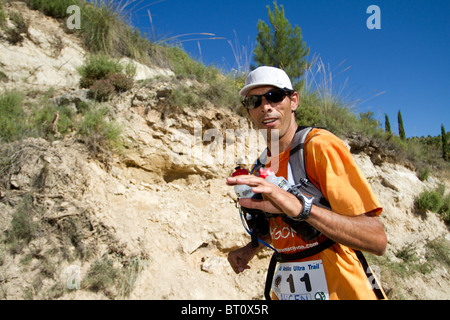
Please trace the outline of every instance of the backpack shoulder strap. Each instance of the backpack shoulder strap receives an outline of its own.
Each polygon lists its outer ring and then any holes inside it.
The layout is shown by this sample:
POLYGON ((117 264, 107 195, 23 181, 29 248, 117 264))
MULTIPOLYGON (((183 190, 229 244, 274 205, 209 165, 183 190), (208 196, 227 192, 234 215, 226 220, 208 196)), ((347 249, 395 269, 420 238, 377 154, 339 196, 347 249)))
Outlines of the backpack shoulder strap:
POLYGON ((294 180, 295 183, 299 190, 303 192, 311 195, 315 197, 314 204, 330 209, 332 209, 327 199, 323 195, 321 191, 309 180, 308 175, 306 171, 305 158, 305 152, 304 147, 306 138, 313 128, 318 128, 316 127, 299 127, 295 135, 292 143, 291 150, 289 158, 289 162, 294 180))
POLYGON ((304 143, 307 136, 314 127, 299 127, 296 132, 292 143, 289 160, 292 170, 292 172, 295 184, 300 184, 302 179, 307 177, 304 158, 304 143))

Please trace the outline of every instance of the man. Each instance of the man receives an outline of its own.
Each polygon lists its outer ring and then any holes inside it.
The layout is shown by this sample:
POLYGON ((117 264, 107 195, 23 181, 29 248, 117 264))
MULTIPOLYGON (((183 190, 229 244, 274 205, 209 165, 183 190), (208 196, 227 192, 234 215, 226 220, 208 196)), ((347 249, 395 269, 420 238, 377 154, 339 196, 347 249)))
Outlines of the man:
MULTIPOLYGON (((262 194, 264 200, 240 199, 239 203, 243 208, 257 209, 276 215, 269 219, 270 235, 263 239, 271 244, 279 252, 291 254, 313 247, 328 238, 332 245, 318 253, 302 259, 281 264, 275 275, 272 297, 280 299, 316 299, 325 297, 331 299, 377 299, 376 295, 361 263, 355 252, 360 250, 382 255, 387 245, 387 239, 382 226, 377 217, 381 213, 382 209, 365 178, 342 141, 326 130, 313 128, 307 136, 304 144, 305 166, 308 179, 323 195, 329 203, 328 209, 315 202, 311 207, 308 197, 299 197, 255 175, 244 175, 227 178, 227 185, 245 184, 251 186, 253 192, 262 194), (293 230, 288 223, 289 219, 306 222, 321 233, 319 237, 309 241, 293 230), (321 288, 314 296, 313 286, 321 288)), ((295 117, 295 112, 299 103, 298 93, 293 90, 288 75, 281 69, 264 66, 256 69, 249 74, 241 92, 249 117, 257 128, 267 130, 268 161, 266 165, 274 168, 276 175, 292 181, 290 170, 297 170, 288 165, 292 142, 298 128, 295 117), (271 154, 271 147, 277 143, 278 154, 271 154), (271 141, 271 137, 278 137, 277 141, 271 141)), ((228 260, 234 271, 238 273, 250 268, 248 264, 257 252, 265 247, 261 244, 255 248, 250 244, 229 253, 228 260)))

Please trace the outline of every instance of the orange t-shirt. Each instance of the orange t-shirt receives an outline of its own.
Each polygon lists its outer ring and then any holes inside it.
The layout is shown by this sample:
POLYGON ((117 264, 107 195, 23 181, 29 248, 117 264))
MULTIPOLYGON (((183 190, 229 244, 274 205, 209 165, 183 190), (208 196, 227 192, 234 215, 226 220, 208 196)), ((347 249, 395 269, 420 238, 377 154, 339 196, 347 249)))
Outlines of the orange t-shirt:
MULTIPOLYGON (((356 164, 351 154, 341 140, 326 130, 313 129, 305 140, 305 166, 309 179, 323 194, 330 204, 332 211, 340 214, 353 216, 375 211, 378 216, 382 210, 381 206, 361 171, 356 164)), ((316 255, 297 261, 309 261, 322 259, 323 263, 330 299, 377 299, 371 288, 362 266, 353 250, 343 245, 337 243, 316 255)), ((291 253, 308 248, 318 240, 306 242, 291 229, 281 218, 280 217, 270 219, 270 230, 273 246, 281 253, 291 253)), ((270 167, 278 169, 277 175, 288 179, 288 165, 290 149, 270 158, 270 167)))

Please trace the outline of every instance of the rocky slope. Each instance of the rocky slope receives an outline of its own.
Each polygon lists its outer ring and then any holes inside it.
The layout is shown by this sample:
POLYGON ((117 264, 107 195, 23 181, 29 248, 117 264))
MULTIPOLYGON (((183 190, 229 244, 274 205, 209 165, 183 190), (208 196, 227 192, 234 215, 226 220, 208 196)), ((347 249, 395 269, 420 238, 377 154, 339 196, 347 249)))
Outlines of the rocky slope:
MULTIPOLYGON (((0 299, 40 298, 52 299, 262 299, 265 275, 270 257, 268 249, 251 262, 252 268, 236 276, 226 262, 226 253, 250 240, 241 225, 233 190, 225 185, 224 179, 233 171, 234 161, 226 161, 228 147, 239 140, 227 141, 226 129, 236 129, 248 126, 248 121, 225 109, 206 104, 201 108, 178 109, 168 106, 165 100, 168 91, 180 84, 169 70, 154 69, 138 64, 138 77, 147 80, 107 103, 116 120, 122 123, 127 149, 119 154, 94 154, 74 134, 53 142, 32 138, 0 146, 3 167, 0 179, 0 227, 5 239, 20 218, 27 217, 32 236, 26 244, 0 244, 0 299), (109 274, 115 280, 111 283, 99 276, 109 274), (215 139, 202 139, 208 132, 216 135, 215 139)), ((399 252, 410 248, 421 264, 428 258, 427 244, 435 238, 449 246, 448 228, 436 214, 429 212, 419 215, 414 207, 414 199, 423 189, 435 187, 439 181, 432 178, 422 183, 412 171, 402 166, 385 162, 374 164, 368 155, 360 153, 354 155, 384 207, 384 213, 380 218, 387 232, 389 243, 385 258, 372 260, 381 267, 381 279, 391 298, 424 299, 450 299, 449 273, 446 266, 436 263, 425 273, 413 272, 403 277, 393 276, 388 267, 404 264, 399 252)), ((78 39, 71 35, 66 35, 57 22, 20 4, 14 4, 9 10, 20 10, 30 22, 29 32, 20 46, 13 46, 0 38, 0 68, 10 81, 1 83, 1 90, 12 89, 46 91, 51 86, 57 89, 54 96, 79 95, 77 68, 83 63, 85 54, 78 39), (57 55, 52 44, 56 36, 63 46, 57 55)), ((262 146, 248 141, 257 141, 251 130, 242 150, 247 154, 257 154, 262 146)), ((203 85, 186 80, 182 85, 195 87, 203 85)), ((245 130, 236 135, 245 138, 245 130)))

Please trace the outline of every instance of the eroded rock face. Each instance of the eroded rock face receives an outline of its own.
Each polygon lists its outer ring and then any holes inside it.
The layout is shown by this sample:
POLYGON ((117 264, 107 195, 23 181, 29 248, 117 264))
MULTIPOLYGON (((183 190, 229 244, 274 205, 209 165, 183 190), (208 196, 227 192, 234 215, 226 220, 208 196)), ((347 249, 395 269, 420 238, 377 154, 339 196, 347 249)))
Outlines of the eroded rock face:
MULTIPOLYGON (((243 299, 262 298, 265 275, 271 251, 265 251, 251 262, 253 268, 240 275, 234 275, 225 258, 228 252, 248 242, 249 238, 242 227, 236 206, 236 197, 233 190, 225 185, 225 178, 233 171, 233 167, 201 159, 195 163, 174 163, 173 154, 179 150, 171 137, 172 133, 183 134, 185 139, 193 139, 189 126, 194 126, 197 119, 208 119, 209 127, 219 129, 219 117, 239 126, 243 120, 227 111, 216 109, 188 109, 178 114, 146 98, 141 100, 155 113, 149 126, 147 107, 131 104, 132 99, 142 91, 157 99, 151 86, 146 88, 135 88, 129 93, 115 98, 110 104, 117 118, 124 125, 125 137, 134 142, 126 153, 112 158, 108 165, 91 155, 86 145, 69 136, 53 142, 32 138, 2 146, 1 154, 11 160, 0 180, 2 214, 0 223, 3 230, 7 230, 24 194, 31 194, 37 208, 42 209, 43 215, 33 218, 62 225, 62 230, 67 230, 69 221, 73 221, 79 235, 69 251, 78 253, 81 276, 85 276, 94 260, 104 255, 119 255, 125 265, 132 259, 138 258, 145 263, 129 297, 137 299, 243 299)), ((386 254, 392 261, 399 261, 395 254, 410 243, 415 243, 418 255, 424 254, 424 247, 428 241, 448 234, 447 228, 437 216, 430 213, 425 218, 415 212, 414 197, 425 188, 433 188, 437 183, 432 181, 421 182, 414 172, 400 165, 388 163, 375 165, 369 156, 362 152, 353 156, 385 209, 379 219, 385 227, 389 242, 386 254)), ((61 235, 56 232, 54 236, 36 237, 29 245, 35 251, 48 251, 60 242, 61 235)), ((21 293, 13 290, 13 286, 30 284, 36 276, 32 271, 21 279, 11 279, 6 287, 9 297, 21 298, 21 293)), ((57 269, 45 292, 53 284, 64 281, 65 270, 72 265, 58 255, 57 269)), ((15 271, 13 256, 7 255, 2 266, 2 273, 12 276, 15 271)), ((435 286, 423 294, 422 298, 434 298, 446 293, 447 287, 435 286)), ((66 292, 64 298, 82 299, 91 296, 93 292, 82 290, 66 292)), ((447 276, 438 269, 437 275, 429 276, 427 284, 440 282, 447 276)), ((100 292, 94 297, 120 297, 120 292, 112 291, 107 294, 100 292)), ((26 249, 21 254, 30 254, 26 249)))

